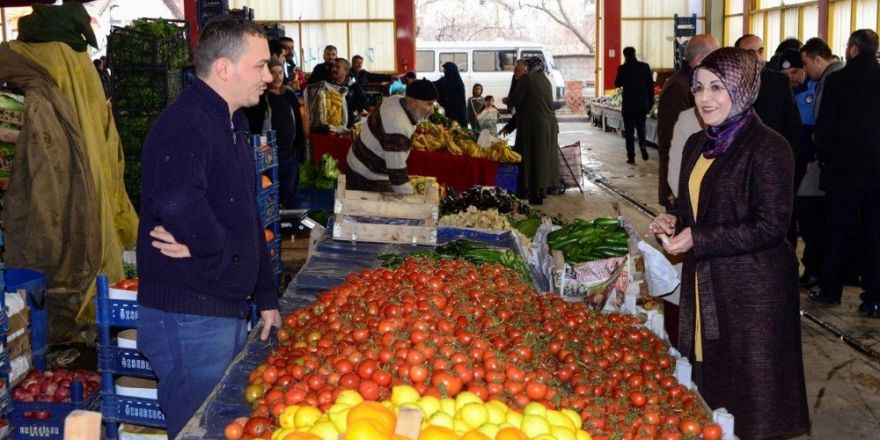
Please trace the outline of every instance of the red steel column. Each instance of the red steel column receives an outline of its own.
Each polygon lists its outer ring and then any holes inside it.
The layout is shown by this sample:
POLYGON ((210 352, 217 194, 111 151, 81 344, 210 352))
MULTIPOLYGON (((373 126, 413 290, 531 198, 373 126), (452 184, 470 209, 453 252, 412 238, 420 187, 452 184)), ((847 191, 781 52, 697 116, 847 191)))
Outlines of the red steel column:
MULTIPOLYGON (((601 36, 602 40, 600 43, 603 53, 601 55, 603 58, 603 86, 605 90, 614 88, 614 82, 618 67, 621 63, 621 0, 604 0, 603 5, 602 18, 604 22, 604 31, 601 36)), ((600 96, 604 94, 604 89, 596 94, 600 96)))
MULTIPOLYGON (((749 14, 751 5, 751 0, 743 0, 743 13, 742 17, 743 21, 743 35, 747 34, 752 33, 750 26, 749 14)), ((733 39, 735 41, 739 36, 733 39)))
POLYGON ((416 51, 415 47, 416 29, 415 0, 395 0, 395 30, 396 52, 396 70, 399 75, 411 70, 415 70, 415 55, 416 51))
POLYGON ((197 46, 199 40, 200 30, 198 20, 198 14, 196 0, 184 0, 184 17, 189 26, 190 39, 191 43, 191 47, 194 51, 197 46))

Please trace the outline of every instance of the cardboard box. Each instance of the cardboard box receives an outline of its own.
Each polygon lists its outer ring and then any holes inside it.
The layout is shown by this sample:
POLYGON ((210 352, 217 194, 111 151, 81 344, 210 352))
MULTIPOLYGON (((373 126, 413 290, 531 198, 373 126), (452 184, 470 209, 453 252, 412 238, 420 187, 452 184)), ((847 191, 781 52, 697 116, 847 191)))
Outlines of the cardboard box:
POLYGON ((26 331, 25 333, 13 339, 7 341, 7 347, 10 359, 13 359, 26 353, 31 353, 31 340, 30 333, 26 331))

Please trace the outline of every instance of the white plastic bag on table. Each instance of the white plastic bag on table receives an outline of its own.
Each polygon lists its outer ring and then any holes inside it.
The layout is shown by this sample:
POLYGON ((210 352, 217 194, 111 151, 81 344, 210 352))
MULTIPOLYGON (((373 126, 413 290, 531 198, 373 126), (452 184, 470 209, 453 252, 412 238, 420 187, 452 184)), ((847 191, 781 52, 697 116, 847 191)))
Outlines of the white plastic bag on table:
POLYGON ((645 274, 649 289, 650 294, 655 297, 666 295, 674 291, 680 283, 679 274, 663 253, 655 249, 646 242, 642 240, 638 242, 638 248, 643 254, 645 265, 645 274))
POLYGON ((491 148, 492 143, 500 139, 492 135, 488 129, 483 129, 480 133, 477 142, 480 147, 484 149, 488 149, 491 148))

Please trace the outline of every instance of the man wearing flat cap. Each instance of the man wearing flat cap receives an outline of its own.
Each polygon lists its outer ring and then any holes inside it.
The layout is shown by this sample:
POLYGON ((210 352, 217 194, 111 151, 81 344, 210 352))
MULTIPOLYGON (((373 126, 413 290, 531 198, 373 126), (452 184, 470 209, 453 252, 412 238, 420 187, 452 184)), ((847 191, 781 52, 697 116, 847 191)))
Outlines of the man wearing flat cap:
POLYGON ((346 180, 348 189, 379 192, 390 192, 408 194, 412 192, 407 171, 406 161, 412 148, 411 140, 419 121, 427 119, 433 113, 433 106, 438 96, 437 90, 429 80, 422 79, 415 81, 407 86, 405 96, 392 96, 384 99, 380 107, 370 115, 348 153, 346 159, 347 165, 346 180))

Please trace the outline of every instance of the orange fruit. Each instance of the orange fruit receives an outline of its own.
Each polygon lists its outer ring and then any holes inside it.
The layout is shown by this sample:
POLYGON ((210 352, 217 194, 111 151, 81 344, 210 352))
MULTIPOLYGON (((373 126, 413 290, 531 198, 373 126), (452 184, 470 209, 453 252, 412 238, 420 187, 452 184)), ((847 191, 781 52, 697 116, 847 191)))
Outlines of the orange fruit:
POLYGON ((458 440, 458 435, 452 430, 448 428, 433 425, 429 426, 420 432, 418 440, 458 440))
POLYGON ((491 438, 484 434, 474 429, 467 432, 461 437, 461 440, 492 440, 491 438))
POLYGON ((302 432, 294 432, 286 435, 282 440, 321 440, 321 437, 314 434, 302 432))
POLYGON ((263 175, 262 178, 261 183, 262 181, 262 188, 267 188, 272 185, 272 183, 271 179, 267 176, 263 175))
POLYGON ((390 431, 385 430, 379 421, 366 418, 362 418, 355 421, 354 423, 348 422, 347 431, 344 436, 345 440, 386 440, 393 435, 390 431))
POLYGON ((265 232, 265 236, 266 242, 268 242, 272 241, 275 237, 275 236, 274 232, 270 229, 265 229, 264 232, 265 232))
POLYGON ((356 405, 349 410, 346 420, 349 427, 359 420, 367 420, 375 423, 379 430, 386 433, 390 433, 394 431, 396 424, 396 417, 393 411, 374 401, 365 401, 356 405))
POLYGON ((528 438, 523 432, 515 428, 509 427, 500 430, 496 435, 495 440, 528 440, 528 438))

